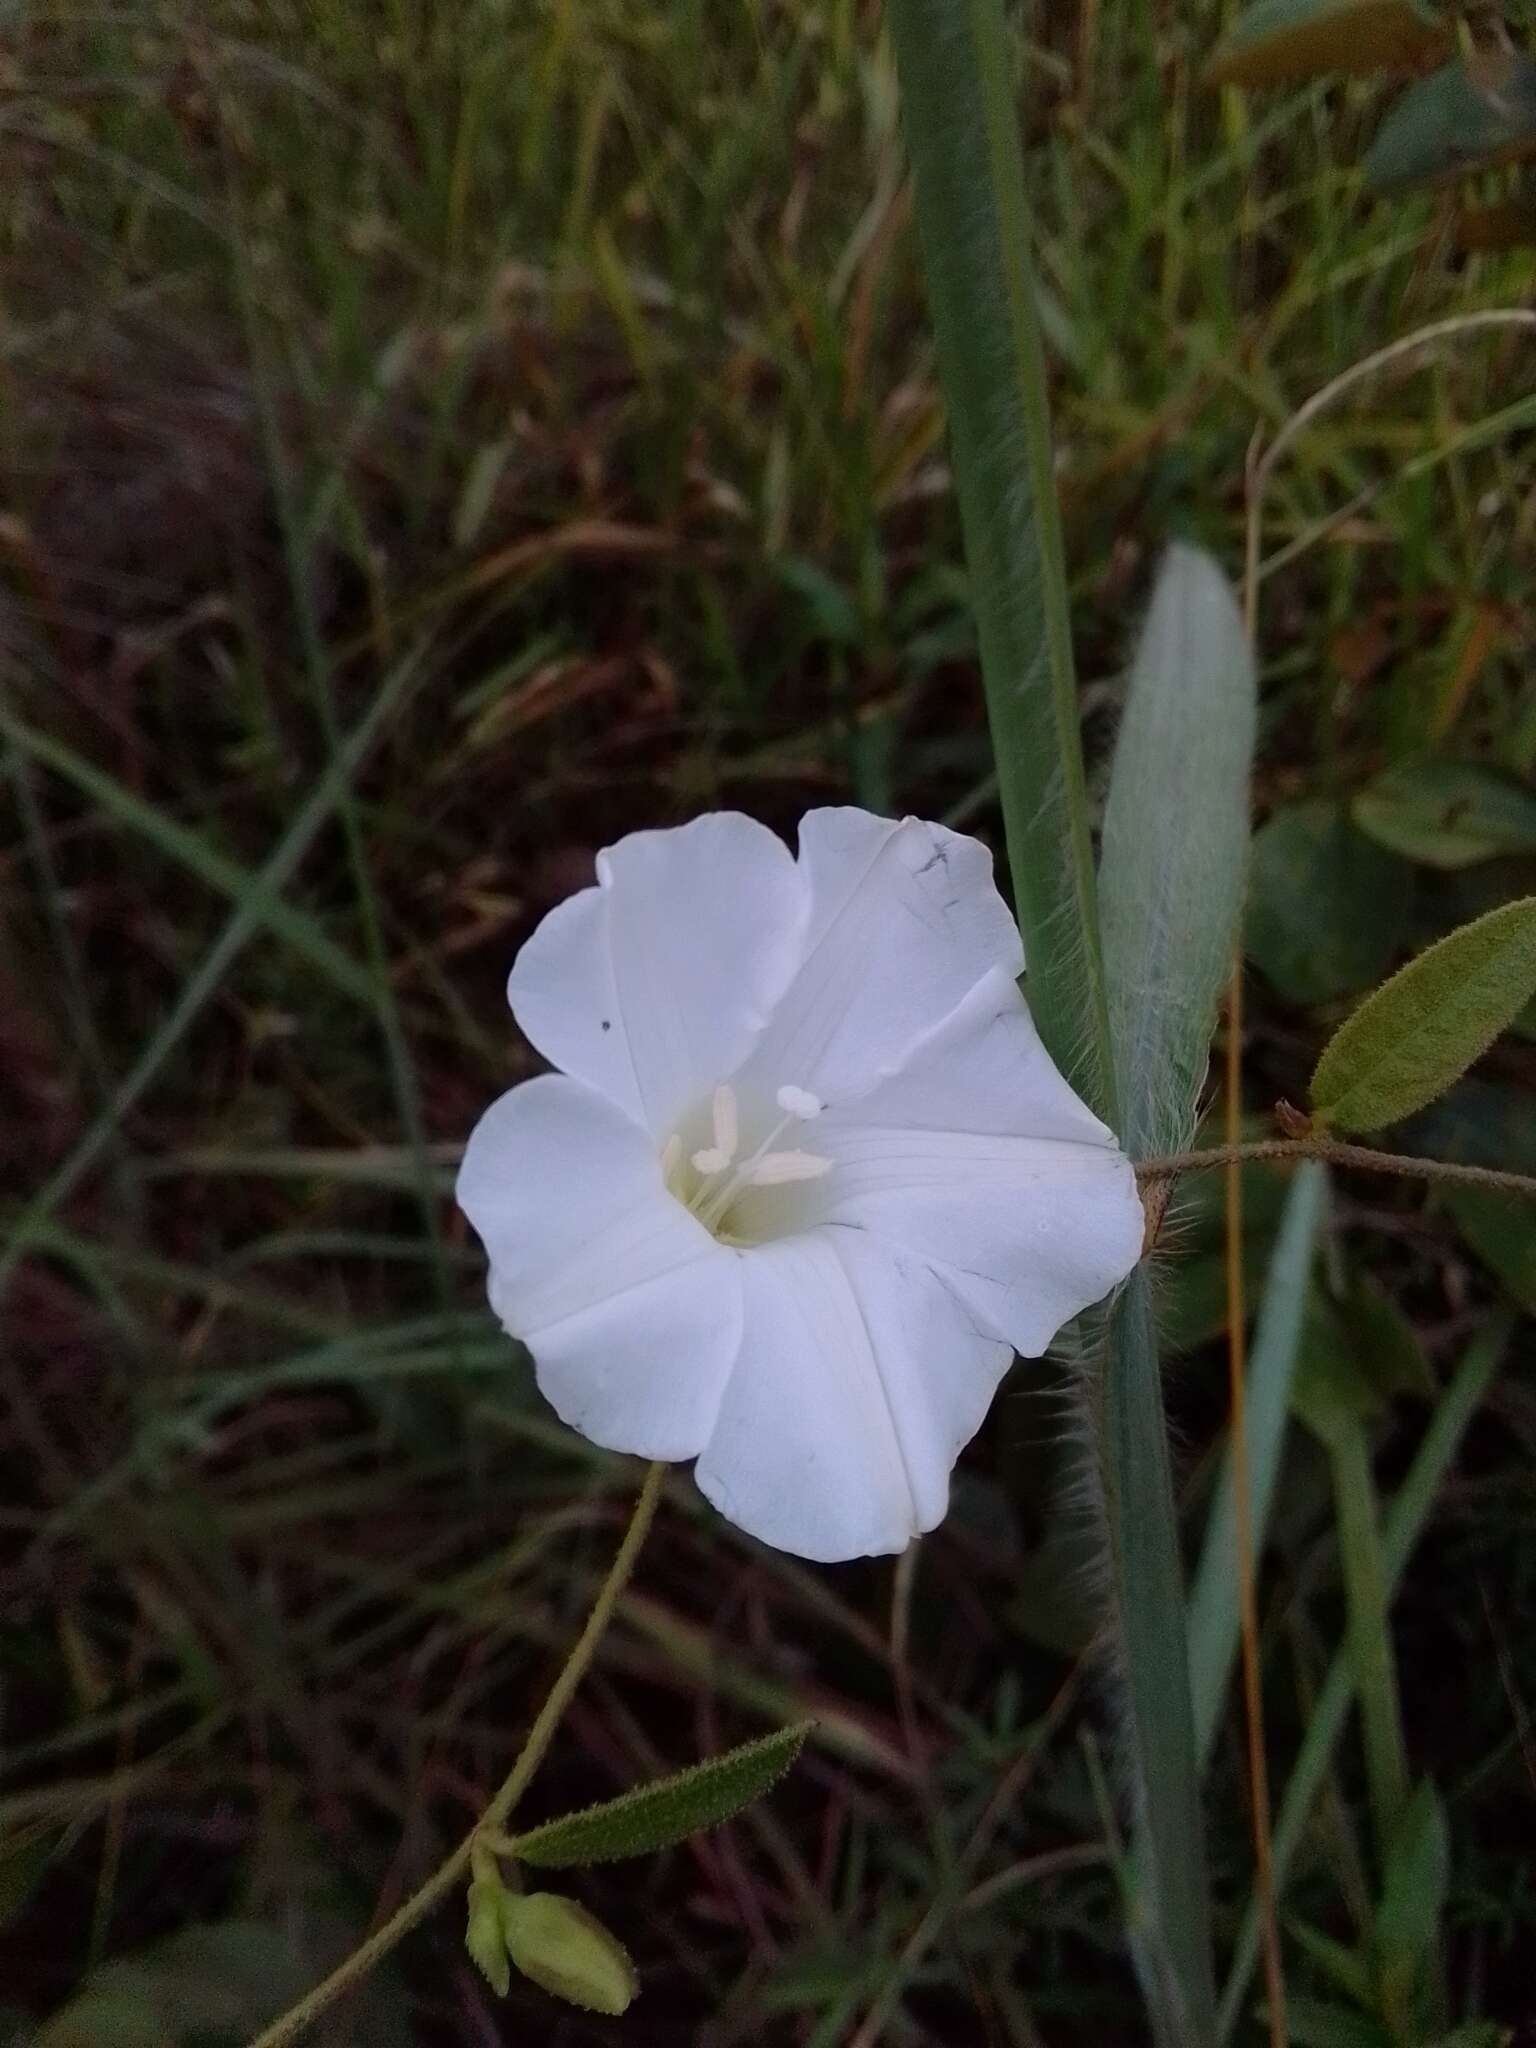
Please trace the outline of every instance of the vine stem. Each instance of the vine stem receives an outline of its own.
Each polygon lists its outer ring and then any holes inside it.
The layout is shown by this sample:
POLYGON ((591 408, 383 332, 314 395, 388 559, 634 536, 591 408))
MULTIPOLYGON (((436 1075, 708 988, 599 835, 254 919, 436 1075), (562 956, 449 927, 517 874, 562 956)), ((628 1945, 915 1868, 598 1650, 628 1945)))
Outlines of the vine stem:
POLYGON ((1509 1171, 1391 1153, 1324 1138, 1262 1140, 1208 1148, 1154 1159, 1136 1165, 1138 1181, 1157 1182, 1173 1179, 1182 1174, 1272 1160, 1317 1159, 1333 1165, 1414 1178, 1488 1188, 1536 1198, 1536 1177, 1509 1171))
POLYGON ((285 2048, 356 1984, 453 1888, 470 1868, 477 1848, 488 1833, 501 1830, 543 1759, 566 1708, 586 1672, 635 1565, 653 1519, 666 1470, 665 1462, 650 1464, 625 1533, 579 1638, 571 1649, 507 1777, 466 1837, 419 1889, 321 1984, 251 2041, 248 2048, 285 2048))

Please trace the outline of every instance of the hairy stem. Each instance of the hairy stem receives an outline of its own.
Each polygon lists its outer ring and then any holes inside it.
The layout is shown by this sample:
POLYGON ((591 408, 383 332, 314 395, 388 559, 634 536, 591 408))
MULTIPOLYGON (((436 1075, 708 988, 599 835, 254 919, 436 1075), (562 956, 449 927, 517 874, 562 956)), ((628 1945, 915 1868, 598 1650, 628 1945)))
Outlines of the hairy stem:
POLYGON ((1135 1167, 1139 1183, 1167 1182, 1185 1173, 1231 1167, 1252 1162, 1295 1159, 1317 1159, 1334 1165, 1427 1180, 1479 1186, 1536 1198, 1536 1178, 1515 1172, 1384 1152, 1325 1138, 1263 1140, 1203 1149, 1150 1160, 1135 1167))
POLYGON ((553 1685, 510 1772, 467 1836, 420 1888, 390 1918, 312 1992, 252 2040, 248 2048, 286 2048, 366 1974, 455 1886, 468 1870, 485 1834, 502 1829, 540 1764, 569 1702, 586 1672, 636 1562, 654 1516, 667 1466, 657 1461, 649 1467, 627 1529, 583 1629, 553 1685))

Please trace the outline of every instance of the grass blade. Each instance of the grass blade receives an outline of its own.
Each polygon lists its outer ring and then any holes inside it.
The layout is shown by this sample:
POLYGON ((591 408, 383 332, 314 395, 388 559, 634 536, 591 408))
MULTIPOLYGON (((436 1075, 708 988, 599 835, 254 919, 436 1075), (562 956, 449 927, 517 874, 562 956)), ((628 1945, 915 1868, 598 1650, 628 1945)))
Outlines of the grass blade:
MULTIPOLYGON (((1078 1090, 1109 1122, 1117 1121, 1108 1001, 1099 936, 1066 589, 1012 71, 1000 0, 889 0, 887 19, 895 48, 927 283, 943 380, 1016 904, 1028 965, 1028 994, 1044 1043, 1078 1090)), ((1139 1848, 1149 1910, 1137 1942, 1155 2026, 1165 2048, 1196 2048, 1211 2037, 1215 2002, 1176 1527, 1153 1327, 1144 1275, 1134 1276, 1111 1322, 1103 1361, 1086 1392, 1107 1524, 1111 1587, 1126 1685, 1129 1762, 1144 1836, 1139 1848)))
POLYGON ((1228 978, 1241 909, 1249 829, 1248 789, 1256 722, 1255 676, 1242 621, 1226 580, 1211 558, 1179 544, 1166 555, 1134 661, 1109 789, 1099 878, 1105 967, 1122 1143, 1138 1159, 1181 1151, 1189 1142, 1220 997, 1228 978))
MULTIPOLYGON (((1247 1414, 1253 1554, 1260 1557, 1288 1418, 1315 1248, 1326 1200, 1326 1170, 1312 1161, 1301 1166, 1289 1193, 1261 1301, 1250 1367, 1247 1414)), ((1189 1605, 1190 1665, 1198 1757, 1205 1766, 1217 1728, 1237 1645, 1240 1614, 1231 1451, 1228 1447, 1205 1531, 1198 1570, 1189 1605)))
MULTIPOLYGON (((1385 1517, 1381 1546, 1385 1598, 1392 1599, 1465 1433, 1490 1384, 1511 1330, 1510 1319, 1504 1318, 1471 1346, 1439 1403, 1416 1456, 1385 1517)), ((1308 1823, 1354 1694, 1354 1671, 1350 1656, 1343 1648, 1335 1656, 1309 1716, 1306 1733, 1277 1813, 1272 1849, 1275 1884, 1281 1886, 1308 1823)), ((1243 1919, 1218 2014, 1218 2039, 1225 2044, 1235 2029, 1260 1954, 1261 1926, 1257 1902, 1250 1901, 1243 1919)))
POLYGON ((1036 295, 1011 66, 1000 0, 889 0, 887 19, 896 55, 929 300, 939 355, 1017 913, 1025 941, 1030 1005, 1047 1048, 1084 1098, 1113 1121, 1113 1087, 1070 626, 1036 295))
POLYGON ((1146 1911, 1132 1930, 1139 1969, 1159 2048, 1202 2048, 1214 2035, 1214 1991, 1204 1837, 1199 1795, 1181 1566, 1150 1284, 1143 1266, 1128 1280, 1111 1316, 1100 1399, 1099 1460, 1125 1693, 1122 1737, 1137 1789, 1140 1823, 1135 1839, 1136 1863, 1146 1911))

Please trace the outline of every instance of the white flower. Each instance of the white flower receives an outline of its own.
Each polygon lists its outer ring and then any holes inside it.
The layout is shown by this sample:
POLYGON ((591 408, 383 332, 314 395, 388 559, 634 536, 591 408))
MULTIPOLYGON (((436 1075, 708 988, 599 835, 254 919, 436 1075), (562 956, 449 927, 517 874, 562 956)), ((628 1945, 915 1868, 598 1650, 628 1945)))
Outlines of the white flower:
POLYGON ((712 813, 676 830, 636 832, 598 857, 598 882, 550 912, 516 958, 508 993, 519 1026, 561 1073, 527 1081, 493 1104, 468 1141, 457 1196, 490 1253, 490 1300, 507 1330, 530 1347, 541 1389, 565 1421, 600 1445, 654 1459, 697 1459, 697 1484, 725 1516, 774 1546, 820 1561, 896 1551, 944 1517, 952 1464, 983 1418, 1014 1351, 1037 1357, 1064 1323, 1119 1282, 1139 1258, 1144 1223, 1131 1165, 1050 1062, 1016 984, 1023 953, 982 844, 938 826, 840 807, 804 817, 797 862, 773 833, 739 813, 712 813))

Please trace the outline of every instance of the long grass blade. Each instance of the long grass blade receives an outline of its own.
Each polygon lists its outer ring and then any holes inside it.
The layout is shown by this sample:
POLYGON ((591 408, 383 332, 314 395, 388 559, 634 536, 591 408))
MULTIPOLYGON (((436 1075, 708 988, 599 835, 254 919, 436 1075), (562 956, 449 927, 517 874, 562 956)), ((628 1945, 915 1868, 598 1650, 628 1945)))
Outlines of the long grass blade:
MULTIPOLYGON (((1412 1464, 1384 1518, 1381 1547, 1384 1592, 1388 1601, 1394 1596, 1414 1548, 1430 1516, 1441 1485, 1493 1377, 1510 1334, 1510 1319, 1504 1317, 1470 1347, 1439 1403, 1412 1464)), ((1280 1886, 1300 1845, 1354 1695, 1354 1664, 1346 1648, 1335 1655, 1309 1717, 1306 1733, 1278 1810, 1272 1845, 1274 1880, 1280 1886)), ((1250 1901, 1243 1919, 1218 2014, 1218 2040, 1225 2044, 1235 2030, 1260 1952, 1262 1929, 1257 1901, 1250 1901)))
POLYGON ((1070 626, 1032 254, 1009 51, 999 0, 889 0, 887 20, 895 49, 931 313, 937 339, 1016 906, 1025 943, 1030 1004, 1045 1044, 1079 1091, 1101 1114, 1113 1115, 1113 1087, 1070 626))
MULTIPOLYGON (((1247 1433, 1253 1555, 1261 1555, 1283 1446, 1317 1236, 1326 1206, 1326 1169, 1308 1161, 1298 1171, 1288 1195, 1259 1310, 1248 1388, 1247 1433)), ((1189 1602, 1190 1670, 1198 1754, 1202 1768, 1209 1758, 1236 1652, 1240 1613, 1231 1446, 1223 1463, 1204 1536, 1198 1570, 1189 1602)))

